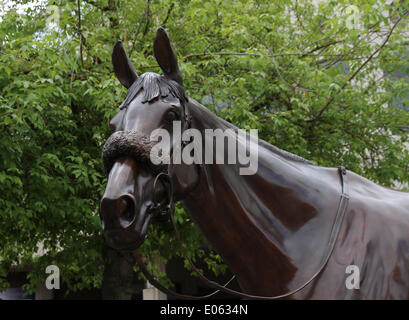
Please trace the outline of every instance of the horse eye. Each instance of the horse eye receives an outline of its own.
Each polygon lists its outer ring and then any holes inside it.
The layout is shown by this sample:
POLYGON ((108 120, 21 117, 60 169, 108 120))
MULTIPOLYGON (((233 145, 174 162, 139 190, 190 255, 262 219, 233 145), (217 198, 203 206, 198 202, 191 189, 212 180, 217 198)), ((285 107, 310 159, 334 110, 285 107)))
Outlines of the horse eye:
POLYGON ((172 111, 170 111, 166 113, 165 118, 166 121, 169 122, 175 121, 177 118, 178 117, 176 112, 172 111))

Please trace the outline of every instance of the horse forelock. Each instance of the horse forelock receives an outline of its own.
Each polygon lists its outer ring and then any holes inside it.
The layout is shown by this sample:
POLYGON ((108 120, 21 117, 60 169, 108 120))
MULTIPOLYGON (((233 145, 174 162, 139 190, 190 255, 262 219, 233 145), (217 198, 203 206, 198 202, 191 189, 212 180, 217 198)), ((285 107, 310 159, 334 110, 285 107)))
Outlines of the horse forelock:
POLYGON ((147 72, 138 77, 134 82, 129 88, 124 101, 123 102, 120 107, 120 109, 126 108, 135 98, 138 94, 142 94, 142 103, 151 102, 158 98, 165 98, 169 96, 176 98, 180 100, 182 104, 188 101, 187 97, 182 86, 180 84, 164 75, 160 75, 152 72, 147 72))

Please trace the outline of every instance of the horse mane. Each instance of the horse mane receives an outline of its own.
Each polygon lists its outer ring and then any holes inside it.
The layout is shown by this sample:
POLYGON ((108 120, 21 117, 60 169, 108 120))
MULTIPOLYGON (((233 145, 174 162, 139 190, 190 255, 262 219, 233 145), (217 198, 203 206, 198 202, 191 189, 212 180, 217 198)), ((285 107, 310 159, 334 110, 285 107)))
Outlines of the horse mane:
MULTIPOLYGON (((313 165, 314 163, 300 156, 279 148, 267 142, 260 138, 258 138, 259 147, 260 146, 278 155, 287 160, 309 164, 313 165)), ((237 127, 228 122, 223 119, 221 119, 225 124, 226 125, 232 128, 237 128, 237 127)))
POLYGON ((285 159, 292 161, 299 162, 307 164, 313 165, 315 164, 311 161, 306 159, 300 156, 281 149, 275 146, 268 143, 261 139, 259 139, 259 143, 265 148, 279 155, 285 159))
MULTIPOLYGON (((258 142, 259 146, 277 155, 278 155, 284 159, 301 163, 313 165, 315 164, 313 162, 302 157, 287 151, 281 149, 265 141, 258 137, 258 142)), ((237 131, 238 127, 214 114, 209 110, 205 107, 196 101, 189 99, 192 104, 200 110, 200 113, 206 113, 209 118, 211 122, 217 126, 217 122, 226 127, 237 131)), ((211 127, 211 125, 208 126, 211 127)))

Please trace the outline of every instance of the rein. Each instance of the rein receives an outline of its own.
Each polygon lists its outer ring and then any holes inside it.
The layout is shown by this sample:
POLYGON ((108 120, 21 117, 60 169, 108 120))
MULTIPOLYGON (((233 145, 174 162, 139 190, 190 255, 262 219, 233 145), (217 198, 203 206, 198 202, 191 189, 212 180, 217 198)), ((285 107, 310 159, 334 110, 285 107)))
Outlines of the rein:
MULTIPOLYGON (((163 292, 176 298, 200 300, 209 298, 219 292, 223 292, 246 299, 274 300, 288 297, 300 291, 313 281, 323 270, 327 264, 333 252, 343 219, 347 210, 349 200, 347 171, 343 166, 338 167, 338 172, 340 176, 342 187, 342 191, 335 219, 332 227, 328 246, 319 268, 307 281, 297 288, 281 295, 271 296, 261 296, 248 294, 227 288, 227 285, 236 277, 234 276, 223 286, 209 279, 203 275, 193 263, 186 253, 178 230, 174 218, 174 204, 171 166, 170 162, 167 173, 159 173, 154 180, 153 189, 154 196, 159 179, 170 187, 167 188, 169 202, 163 210, 161 204, 154 200, 149 212, 156 215, 161 212, 166 212, 169 216, 171 222, 177 239, 178 244, 184 256, 188 261, 191 267, 206 286, 217 290, 210 294, 203 296, 195 296, 179 294, 162 286, 147 269, 141 256, 135 251, 133 254, 140 269, 150 283, 163 292)), ((184 106, 184 128, 189 127, 191 118, 187 112, 186 106, 184 106)))

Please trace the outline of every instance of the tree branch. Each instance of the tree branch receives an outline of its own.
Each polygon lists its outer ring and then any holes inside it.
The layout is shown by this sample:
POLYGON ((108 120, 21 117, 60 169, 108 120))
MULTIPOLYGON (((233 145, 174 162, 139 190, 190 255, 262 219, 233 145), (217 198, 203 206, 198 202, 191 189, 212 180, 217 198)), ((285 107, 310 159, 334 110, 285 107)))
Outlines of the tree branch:
POLYGON ((148 31, 150 22, 151 14, 150 10, 151 0, 147 0, 146 14, 145 15, 147 20, 146 21, 145 28, 143 34, 144 35, 146 35, 147 31, 148 31))
MULTIPOLYGON (((338 91, 337 93, 338 95, 356 76, 373 58, 373 57, 383 49, 389 40, 393 32, 401 20, 401 16, 394 24, 388 33, 388 34, 382 44, 363 62, 348 79, 338 91)), ((324 106, 318 113, 316 117, 312 120, 311 121, 311 127, 313 127, 318 120, 319 120, 322 115, 328 108, 335 99, 336 95, 336 94, 333 94, 328 100, 326 104, 324 106)))
POLYGON ((303 30, 306 31, 306 29, 301 20, 298 13, 298 0, 296 0, 295 3, 295 5, 294 12, 298 22, 303 30))
MULTIPOLYGON (((245 56, 266 57, 264 56, 270 57, 293 56, 298 56, 301 58, 303 58, 307 56, 318 57, 343 57, 346 55, 344 54, 317 54, 306 52, 308 53, 284 53, 272 54, 267 55, 255 53, 241 52, 209 52, 205 53, 201 53, 191 54, 186 56, 182 58, 182 61, 185 61, 195 57, 202 57, 219 55, 221 56, 225 55, 226 56, 230 55, 231 56, 245 56)), ((354 58, 358 60, 359 57, 354 58)), ((326 46, 322 46, 321 48, 322 48, 326 46)))
POLYGON ((83 38, 82 34, 81 19, 80 1, 81 0, 77 0, 78 16, 78 31, 80 39, 80 54, 81 66, 84 67, 83 56, 83 38))
POLYGON ((332 41, 331 41, 322 45, 317 46, 306 53, 301 55, 301 59, 302 58, 306 56, 310 55, 315 52, 321 49, 323 49, 327 48, 332 45, 343 42, 344 40, 336 40, 332 41))
POLYGON ((162 25, 164 28, 168 20, 173 9, 175 4, 173 3, 175 2, 172 2, 168 10, 165 18, 161 25, 162 25))
POLYGON ((226 55, 245 56, 255 56, 259 57, 263 56, 261 54, 242 52, 210 52, 206 53, 202 53, 192 54, 188 55, 183 58, 184 61, 194 57, 210 56, 217 55, 226 55))
POLYGON ((147 5, 145 10, 141 17, 141 19, 137 29, 135 33, 134 39, 132 47, 130 51, 130 55, 132 53, 134 49, 137 42, 137 39, 141 29, 141 27, 146 18, 147 19, 148 19, 147 23, 146 23, 144 35, 147 30, 149 19, 148 15, 150 15, 150 8, 151 0, 147 0, 147 5))

